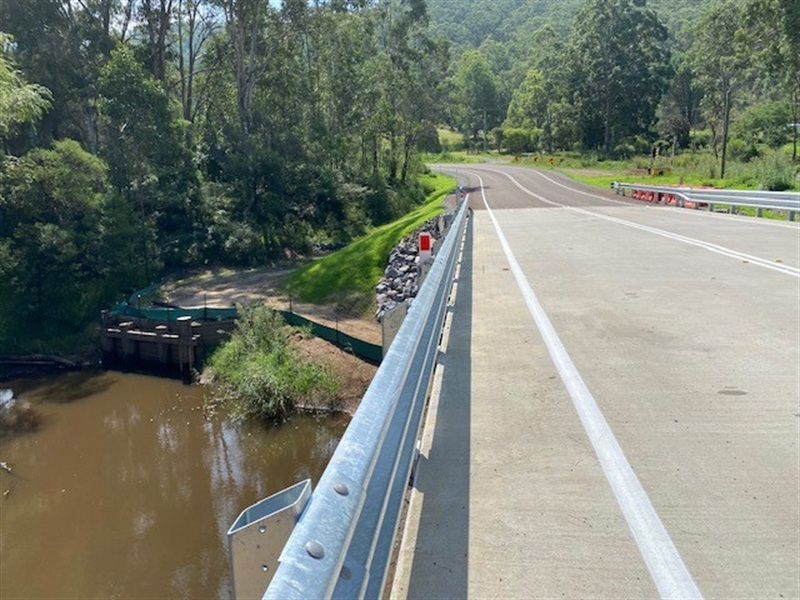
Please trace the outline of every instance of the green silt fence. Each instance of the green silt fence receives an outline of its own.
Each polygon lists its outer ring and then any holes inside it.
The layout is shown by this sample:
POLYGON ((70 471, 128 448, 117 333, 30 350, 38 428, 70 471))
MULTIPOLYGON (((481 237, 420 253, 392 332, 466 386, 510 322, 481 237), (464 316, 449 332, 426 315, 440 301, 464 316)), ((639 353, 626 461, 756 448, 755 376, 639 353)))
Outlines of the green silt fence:
MULTIPOLYGON (((180 317, 190 316, 193 320, 204 321, 213 321, 232 320, 237 318, 237 311, 235 307, 227 308, 193 307, 189 308, 177 307, 153 307, 139 308, 134 304, 138 296, 144 296, 148 290, 143 290, 132 295, 128 301, 123 301, 110 310, 111 315, 116 315, 133 318, 147 319, 153 321, 170 323, 176 321, 180 317)), ((311 334, 327 341, 344 350, 352 353, 363 360, 376 364, 380 364, 382 357, 382 346, 374 344, 355 338, 336 329, 315 322, 293 312, 276 310, 282 317, 288 325, 310 329, 311 334)))
POLYGON ((352 353, 362 359, 378 365, 382 359, 382 347, 353 337, 338 330, 315 322, 289 311, 275 311, 283 317, 287 324, 297 327, 309 328, 312 334, 352 353))

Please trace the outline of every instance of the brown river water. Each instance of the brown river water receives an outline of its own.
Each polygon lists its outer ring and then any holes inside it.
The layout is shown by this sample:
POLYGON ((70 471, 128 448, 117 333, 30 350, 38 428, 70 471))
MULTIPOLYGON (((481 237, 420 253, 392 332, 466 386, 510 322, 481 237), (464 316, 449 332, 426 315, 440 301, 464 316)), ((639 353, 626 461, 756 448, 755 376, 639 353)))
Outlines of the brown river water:
POLYGON ((9 382, 0 386, 14 390, 18 398, 29 401, 43 419, 38 431, 0 439, 0 457, 14 472, 0 472, 0 598, 229 598, 231 593, 225 532, 241 510, 250 504, 303 479, 318 480, 346 427, 347 417, 295 417, 279 427, 237 425, 222 414, 205 415, 203 409, 204 388, 146 376, 109 372, 101 373, 70 373, 43 379, 9 382))

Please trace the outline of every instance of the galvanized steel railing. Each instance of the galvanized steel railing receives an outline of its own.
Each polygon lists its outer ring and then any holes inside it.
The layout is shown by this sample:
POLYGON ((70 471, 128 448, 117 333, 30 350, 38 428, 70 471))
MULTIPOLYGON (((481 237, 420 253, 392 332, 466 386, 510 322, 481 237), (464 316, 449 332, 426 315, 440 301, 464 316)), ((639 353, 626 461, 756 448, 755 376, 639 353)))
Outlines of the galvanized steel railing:
POLYGON ((392 344, 281 554, 278 567, 263 597, 278 600, 318 598, 378 598, 382 593, 404 497, 416 452, 416 443, 423 410, 430 386, 455 268, 466 220, 467 202, 464 200, 424 282, 392 344))
POLYGON ((703 206, 713 211, 715 206, 721 204, 730 207, 746 207, 755 208, 758 216, 762 216, 764 209, 785 211, 789 221, 793 221, 795 216, 800 210, 800 193, 792 192, 780 192, 737 190, 718 190, 697 188, 660 186, 614 182, 611 187, 619 194, 626 195, 627 190, 633 198, 647 201, 663 203, 671 203, 684 207, 688 201, 696 207, 703 206))

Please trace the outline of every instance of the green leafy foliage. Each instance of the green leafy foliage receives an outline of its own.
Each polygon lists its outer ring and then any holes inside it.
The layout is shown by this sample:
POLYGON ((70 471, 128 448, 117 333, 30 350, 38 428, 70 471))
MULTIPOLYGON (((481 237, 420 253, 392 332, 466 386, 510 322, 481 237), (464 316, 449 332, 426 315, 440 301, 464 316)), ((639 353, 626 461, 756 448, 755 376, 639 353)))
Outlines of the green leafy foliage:
POLYGON ((573 99, 578 106, 584 146, 588 148, 603 148, 607 153, 612 150, 616 141, 647 132, 654 123, 656 108, 666 87, 670 55, 667 45, 667 31, 654 12, 646 8, 644 4, 630 0, 590 0, 577 16, 569 51, 569 79, 574 90, 573 99))
POLYGON ((333 372, 300 357, 288 340, 298 332, 285 324, 280 316, 264 306, 240 307, 236 329, 229 340, 217 349, 208 361, 215 378, 215 385, 224 398, 230 402, 235 416, 273 422, 285 418, 299 405, 310 407, 332 407, 335 403, 339 386, 333 372))
POLYGON ((0 277, 4 282, 0 295, 1 318, 5 325, 0 333, 0 342, 10 345, 11 338, 24 335, 46 337, 58 330, 70 332, 80 328, 93 316, 100 302, 109 301, 108 278, 113 265, 108 262, 106 248, 113 225, 107 212, 108 171, 103 161, 87 153, 74 140, 56 142, 52 150, 36 149, 18 160, 8 161, 0 183, 0 277))
POLYGON ((6 35, 0 32, 0 141, 5 140, 14 130, 19 125, 35 121, 50 107, 52 95, 49 90, 41 85, 28 83, 23 76, 17 69, 15 64, 9 55, 8 49, 13 41, 6 35))
POLYGON ((435 147, 435 128, 441 117, 449 57, 447 44, 430 38, 425 2, 386 0, 370 3, 270 3, 259 0, 184 0, 173 2, 112 1, 0 0, 2 19, 14 42, 3 36, 0 84, 0 137, 10 161, 4 166, 0 263, 11 284, 0 291, 0 322, 20 324, 14 333, 5 326, 2 335, 15 348, 48 343, 55 333, 84 329, 113 296, 145 286, 171 270, 217 264, 255 266, 307 253, 315 241, 346 241, 408 212, 421 201, 419 146, 435 147), (91 201, 79 218, 52 218, 63 193, 67 204, 91 201), (53 173, 79 173, 70 180, 61 177, 58 189, 44 186, 43 156, 53 173), (53 302, 60 307, 35 327, 25 328, 26 320, 53 302), (85 176, 102 171, 102 191, 87 193, 85 176), (85 151, 86 165, 74 163, 77 150, 85 151), (24 174, 37 183, 26 187, 24 174))
POLYGON ((488 60, 481 52, 473 50, 465 53, 460 62, 455 78, 456 95, 461 112, 458 117, 459 124, 464 131, 469 132, 475 144, 478 139, 478 134, 482 131, 487 133, 500 122, 502 116, 497 79, 491 69, 488 60))

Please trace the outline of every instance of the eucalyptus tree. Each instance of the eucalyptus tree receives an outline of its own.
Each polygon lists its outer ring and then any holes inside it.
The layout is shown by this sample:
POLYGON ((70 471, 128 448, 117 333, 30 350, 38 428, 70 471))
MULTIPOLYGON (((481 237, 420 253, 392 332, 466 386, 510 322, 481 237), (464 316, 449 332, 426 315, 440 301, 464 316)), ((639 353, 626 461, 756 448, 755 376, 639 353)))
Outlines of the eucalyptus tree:
POLYGON ((47 87, 52 93, 52 107, 43 117, 36 130, 23 138, 12 140, 12 149, 19 154, 39 142, 45 143, 67 136, 79 139, 88 147, 97 150, 96 113, 92 104, 93 88, 97 69, 113 45, 113 40, 106 35, 103 15, 94 11, 102 6, 97 2, 88 2, 84 9, 78 3, 67 0, 0 0, 0 27, 14 37, 14 50, 18 66, 28 79, 47 87))
POLYGON ((36 83, 29 83, 18 69, 11 55, 12 38, 0 32, 0 142, 5 141, 15 130, 20 125, 37 121, 51 105, 52 95, 48 89, 36 83))
POLYGON ((436 42, 429 36, 427 7, 424 0, 384 0, 378 4, 374 13, 377 52, 385 56, 383 75, 386 79, 380 86, 382 106, 386 109, 383 122, 383 132, 388 142, 387 174, 390 185, 396 182, 406 183, 412 153, 417 137, 426 126, 433 126, 441 112, 441 83, 444 76, 448 54, 446 46, 436 42))
POLYGON ((267 71, 272 65, 272 59, 286 33, 279 25, 279 11, 269 3, 262 0, 214 0, 218 7, 223 11, 225 23, 225 32, 232 51, 236 88, 236 104, 242 142, 247 149, 252 131, 254 114, 254 101, 256 88, 267 71))
POLYGON ((151 280, 162 261, 172 265, 185 263, 190 257, 187 251, 193 231, 193 215, 199 184, 191 150, 185 143, 185 122, 181 120, 178 103, 136 57, 132 49, 123 43, 114 51, 98 77, 98 102, 101 119, 102 147, 101 156, 108 162, 110 183, 118 193, 125 197, 138 214, 141 248, 139 259, 143 264, 145 279, 151 280))
POLYGON ((659 131, 663 139, 672 141, 679 147, 687 147, 690 141, 690 130, 699 123, 700 115, 700 106, 703 96, 703 90, 691 61, 687 59, 686 55, 675 56, 673 63, 673 77, 659 107, 659 131))
POLYGON ((483 131, 483 146, 486 151, 486 138, 488 130, 498 125, 503 115, 499 92, 499 85, 486 57, 479 50, 470 50, 463 55, 456 71, 455 80, 456 99, 459 123, 465 132, 469 134, 473 141, 477 141, 479 133, 483 131))
POLYGON ((529 151, 538 149, 544 126, 548 123, 548 106, 543 74, 536 69, 530 69, 521 85, 513 93, 504 124, 504 138, 512 152, 529 151))
POLYGON ((670 53, 667 44, 667 31, 653 10, 648 9, 644 0, 589 0, 576 16, 569 51, 569 81, 573 100, 579 110, 584 145, 591 148, 600 147, 609 152, 614 148, 615 142, 628 136, 648 133, 655 121, 655 111, 668 82, 670 53))
POLYGON ((747 27, 743 34, 746 39, 747 53, 750 57, 756 56, 763 72, 773 78, 781 92, 789 111, 792 142, 792 160, 798 160, 798 141, 800 137, 800 4, 795 0, 748 0, 744 10, 745 20, 747 27))
POLYGON ((139 0, 140 4, 139 8, 140 18, 143 23, 143 28, 146 34, 146 42, 144 46, 148 56, 147 63, 150 71, 155 78, 162 82, 166 81, 170 47, 169 40, 169 35, 172 22, 175 0, 139 0))
POLYGON ((562 37, 551 26, 545 26, 530 36, 528 54, 525 63, 529 66, 524 80, 516 89, 512 95, 505 121, 504 127, 527 129, 535 133, 535 140, 527 134, 529 149, 543 149, 549 152, 570 147, 579 139, 577 115, 569 97, 566 45, 562 37))
POLYGON ((82 327, 89 318, 93 318, 101 300, 108 300, 104 283, 110 265, 104 260, 105 223, 104 212, 108 189, 107 169, 102 160, 84 151, 76 141, 64 140, 55 143, 52 149, 35 149, 10 163, 0 179, 0 278, 4 281, 0 295, 0 322, 10 314, 14 315, 14 329, 28 336, 48 334, 55 328, 73 329, 82 327))
POLYGON ((712 132, 712 145, 715 155, 720 157, 720 177, 725 178, 726 168, 728 137, 731 113, 744 82, 745 69, 748 59, 741 46, 743 17, 742 4, 734 0, 729 0, 722 3, 713 5, 696 24, 694 34, 694 41, 691 51, 694 66, 704 90, 704 95, 701 106, 705 119, 712 132))
POLYGON ((206 44, 219 27, 210 4, 205 0, 177 0, 175 26, 177 41, 177 57, 180 97, 183 117, 186 121, 194 122, 207 90, 207 79, 200 76, 201 61, 206 44))

